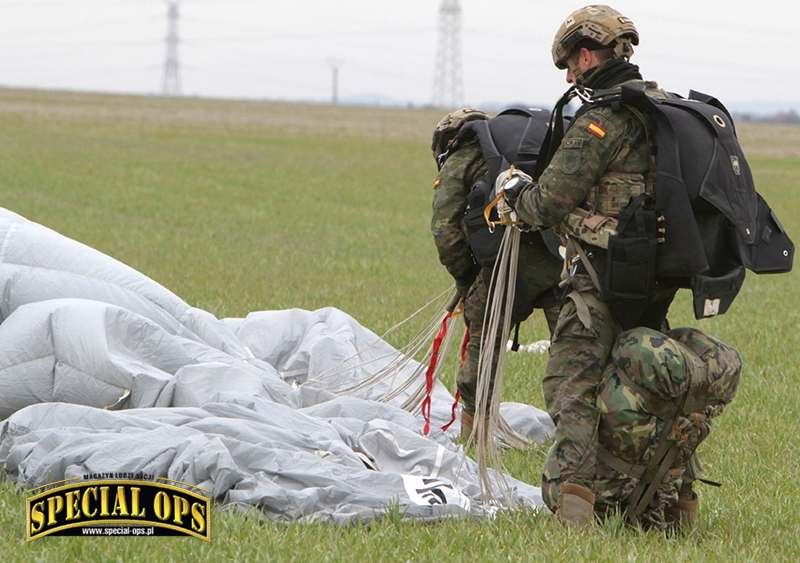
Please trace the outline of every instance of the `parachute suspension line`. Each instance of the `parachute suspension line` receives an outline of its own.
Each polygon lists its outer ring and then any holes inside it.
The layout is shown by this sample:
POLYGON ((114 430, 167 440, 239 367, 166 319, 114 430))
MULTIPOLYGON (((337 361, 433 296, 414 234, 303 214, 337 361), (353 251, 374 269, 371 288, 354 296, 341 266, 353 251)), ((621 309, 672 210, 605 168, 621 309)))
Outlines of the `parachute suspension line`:
MULTIPOLYGON (((450 330, 457 314, 456 312, 450 313, 445 314, 449 315, 445 331, 445 335, 442 339, 437 336, 427 355, 425 360, 417 370, 421 370, 425 365, 425 376, 414 393, 401 405, 403 409, 413 413, 422 412, 422 405, 426 397, 432 392, 433 386, 438 378, 442 368, 447 357, 451 346, 453 332, 450 330), (439 340, 438 350, 434 358, 434 348, 437 344, 436 340, 439 340), (430 382, 430 391, 428 386, 430 382)), ((412 384, 415 380, 410 378, 397 390, 403 390, 412 384)), ((430 404, 427 409, 430 411, 430 404)))
MULTIPOLYGON (((438 370, 439 358, 446 356, 449 345, 449 328, 453 318, 446 318, 450 314, 445 312, 445 317, 438 321, 439 330, 422 344, 426 345, 432 341, 425 356, 411 373, 399 386, 395 387, 379 400, 387 402, 397 398, 416 382, 419 382, 417 388, 400 407, 414 413, 420 406, 426 394, 428 375, 432 364, 435 371, 431 372, 434 378, 438 370)), ((409 362, 417 361, 410 357, 409 362)))
POLYGON ((390 357, 395 359, 381 367, 379 371, 351 387, 340 389, 332 392, 336 394, 351 393, 355 390, 362 389, 377 384, 386 373, 393 374, 398 373, 398 364, 407 363, 407 359, 414 356, 432 338, 438 324, 444 304, 443 298, 447 296, 449 301, 453 300, 453 288, 448 288, 421 307, 405 319, 390 328, 365 347, 360 349, 351 356, 344 359, 341 364, 328 369, 310 379, 305 383, 320 382, 325 379, 361 368, 383 361, 390 357), (411 321, 435 304, 435 315, 425 324, 423 329, 411 339, 409 343, 400 350, 396 350, 367 359, 363 357, 364 351, 383 343, 385 337, 411 321))
MULTIPOLYGON (((387 358, 395 358, 380 368, 370 376, 352 386, 336 390, 335 394, 351 394, 357 391, 377 385, 385 379, 396 376, 405 370, 409 364, 416 361, 415 357, 429 344, 436 334, 440 320, 441 313, 437 311, 437 317, 433 319, 401 350, 394 350, 377 358, 355 364, 350 369, 362 368, 379 360, 387 358)), ((415 379, 422 371, 421 364, 413 371, 412 375, 415 379)))
MULTIPOLYGON (((441 427, 441 430, 445 432, 450 428, 455 421, 457 408, 461 398, 460 390, 458 388, 458 382, 456 376, 453 390, 454 400, 451 407, 451 418, 446 424, 441 427)), ((463 366, 466 361, 470 336, 469 326, 466 325, 459 352, 460 366, 463 366)))
MULTIPOLYGON (((383 339, 390 334, 402 326, 403 326, 415 318, 424 311, 436 303, 442 301, 445 296, 448 296, 448 301, 452 301, 453 295, 452 296, 453 291, 452 287, 449 287, 429 301, 405 319, 394 325, 385 331, 380 338, 383 339)), ((437 311, 441 308, 440 306, 436 307, 437 311)))
MULTIPOLYGON (((427 344, 432 338, 433 342, 425 356, 407 378, 396 388, 392 379, 391 390, 378 400, 388 402, 403 394, 410 386, 419 381, 417 388, 405 401, 401 406, 404 410, 415 413, 420 412, 422 404, 428 394, 432 392, 432 387, 439 375, 450 348, 453 334, 450 329, 457 316, 461 314, 459 306, 462 299, 455 293, 451 298, 442 315, 433 328, 439 327, 437 335, 428 337, 423 344, 427 344), (444 329, 444 337, 440 334, 444 329), (427 388, 430 382, 431 388, 427 388), (421 377, 424 371, 425 376, 421 377)), ((409 355, 407 363, 416 361, 413 355, 409 355)), ((428 408, 430 412, 430 404, 428 408)))
POLYGON ((485 312, 478 366, 478 382, 476 396, 476 411, 472 433, 468 442, 475 444, 482 498, 485 503, 506 504, 510 501, 510 487, 502 473, 499 447, 494 435, 501 429, 499 409, 503 378, 503 367, 507 342, 511 326, 511 318, 515 294, 518 260, 521 232, 515 228, 506 228, 492 275, 490 286, 490 299, 485 312), (498 499, 494 477, 498 479, 503 499, 498 499))

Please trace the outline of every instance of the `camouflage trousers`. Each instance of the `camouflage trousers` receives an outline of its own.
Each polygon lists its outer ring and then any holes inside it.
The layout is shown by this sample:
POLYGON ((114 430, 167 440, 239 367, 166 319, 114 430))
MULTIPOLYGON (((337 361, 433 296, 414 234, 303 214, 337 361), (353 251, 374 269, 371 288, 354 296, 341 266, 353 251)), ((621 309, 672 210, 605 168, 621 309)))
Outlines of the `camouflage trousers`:
MULTIPOLYGON (((577 273, 570 278, 569 293, 562 305, 550 349, 550 355, 543 383, 543 389, 546 407, 556 425, 555 440, 543 472, 543 495, 548 506, 554 507, 558 505, 557 493, 561 482, 570 482, 592 488, 597 462, 596 450, 599 414, 595 403, 603 373, 614 343, 622 328, 615 319, 612 312, 587 274, 577 273)), ((661 327, 664 323, 668 308, 676 292, 676 288, 664 288, 658 290, 640 317, 640 322, 661 327)))
MULTIPOLYGON (((561 270, 561 262, 552 255, 543 244, 524 244, 520 246, 515 304, 511 323, 522 322, 532 314, 535 307, 534 302, 558 283, 561 270)), ((491 270, 483 268, 472 285, 464 302, 464 320, 469 329, 469 337, 466 360, 458 371, 457 384, 462 400, 463 407, 467 412, 474 413, 478 375, 478 365, 484 317, 489 298, 491 275, 491 270)), ((543 311, 551 335, 558 317, 559 304, 544 307, 543 311)), ((495 355, 504 343, 496 342, 495 355)))
MULTIPOLYGON (((679 495, 696 498, 691 485, 703 472, 694 451, 711 431, 711 420, 721 414, 725 406, 735 397, 742 361, 734 348, 693 328, 676 329, 664 333, 641 326, 618 335, 602 377, 596 403, 600 413, 596 449, 598 460, 592 488, 595 493, 595 512, 602 517, 626 510, 628 518, 648 528, 667 529, 674 523, 672 507, 676 505, 679 495), (639 483, 643 475, 649 475, 657 480, 639 483)), ((558 505, 558 480, 544 482, 543 497, 553 511, 558 505)), ((546 470, 558 471, 557 452, 551 451, 546 470)))
POLYGON ((558 489, 562 481, 568 481, 592 488, 597 462, 596 457, 599 414, 596 404, 598 389, 612 348, 621 328, 589 278, 584 276, 574 276, 571 282, 572 290, 563 302, 550 347, 550 355, 543 382, 543 388, 546 407, 556 425, 555 441, 551 449, 543 474, 543 494, 546 504, 553 509, 558 505, 558 489))

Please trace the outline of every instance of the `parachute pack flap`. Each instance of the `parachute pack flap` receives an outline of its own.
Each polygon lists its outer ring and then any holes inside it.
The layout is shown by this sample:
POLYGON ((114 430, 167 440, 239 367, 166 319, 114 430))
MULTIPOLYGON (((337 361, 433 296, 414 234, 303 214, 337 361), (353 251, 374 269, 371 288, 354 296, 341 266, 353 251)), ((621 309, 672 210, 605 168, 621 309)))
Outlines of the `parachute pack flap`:
POLYGON ((756 234, 756 193, 751 171, 736 137, 734 126, 727 113, 718 108, 696 100, 668 99, 663 102, 664 106, 681 110, 677 112, 668 112, 676 127, 682 130, 690 128, 686 121, 700 122, 705 125, 705 136, 695 129, 693 135, 682 135, 679 140, 684 155, 692 154, 694 158, 682 158, 684 176, 691 179, 690 184, 699 186, 699 195, 726 216, 736 228, 739 235, 747 244, 753 244, 756 234))
POLYGON ((741 240, 739 250, 743 265, 752 271, 759 274, 772 273, 785 273, 791 271, 793 264, 794 246, 780 221, 762 197, 758 195, 757 208, 756 237, 752 244, 746 244, 741 240))

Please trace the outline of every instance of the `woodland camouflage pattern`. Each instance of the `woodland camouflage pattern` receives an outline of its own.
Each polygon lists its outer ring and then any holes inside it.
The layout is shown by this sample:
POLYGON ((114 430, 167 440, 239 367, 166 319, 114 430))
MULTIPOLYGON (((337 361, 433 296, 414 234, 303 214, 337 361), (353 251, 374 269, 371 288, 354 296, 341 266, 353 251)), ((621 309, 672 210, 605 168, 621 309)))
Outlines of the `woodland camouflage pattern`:
MULTIPOLYGON (((650 169, 651 157, 646 130, 639 118, 627 109, 603 106, 590 109, 580 116, 567 131, 551 162, 533 188, 521 193, 515 205, 521 221, 541 228, 556 226, 562 233, 569 232, 568 214, 580 208, 590 212, 613 210, 606 205, 623 199, 643 190, 652 191, 645 181, 650 169), (628 181, 638 177, 639 183, 628 181), (604 134, 596 135, 597 127, 604 134)), ((570 278, 571 296, 563 305, 552 341, 544 383, 546 405, 557 426, 554 446, 560 466, 546 468, 544 480, 571 481, 591 488, 596 468, 595 449, 598 414, 595 402, 597 389, 612 346, 621 329, 589 277, 578 273, 570 278)))
POLYGON ((464 297, 475 279, 479 269, 472 256, 463 222, 463 217, 467 207, 467 196, 474 183, 486 173, 487 169, 477 140, 469 140, 461 145, 445 162, 434 181, 433 208, 431 223, 431 230, 438 253, 440 261, 454 279, 460 295, 464 297))
POLYGON ((578 118, 565 134, 561 144, 534 189, 524 191, 518 198, 515 208, 521 220, 533 226, 543 228, 560 226, 564 231, 568 226, 564 221, 569 213, 579 207, 613 216, 617 215, 629 198, 644 191, 652 192, 652 183, 646 181, 650 166, 650 150, 645 129, 639 118, 626 108, 613 109, 609 106, 601 106, 589 110, 578 118), (601 139, 594 132, 598 126, 604 133, 601 139))
MULTIPOLYGON (((470 328, 470 337, 467 348, 467 357, 458 374, 458 384, 464 407, 469 412, 474 412, 475 393, 477 382, 477 369, 484 314, 488 300, 491 272, 482 270, 474 262, 463 223, 463 218, 467 205, 467 195, 474 184, 488 171, 477 140, 472 139, 464 142, 448 157, 434 182, 433 208, 431 228, 440 261, 455 280, 458 292, 464 299, 464 320, 470 328)), ((551 255, 543 243, 535 244, 523 243, 520 249, 517 292, 517 302, 532 301, 536 296, 557 284, 561 268, 560 261, 551 255)), ((558 314, 558 309, 556 305, 545 312, 551 331, 558 314)), ((532 309, 523 307, 516 315, 521 321, 531 314, 532 309)))
MULTIPOLYGON (((669 438, 679 450, 677 457, 639 521, 643 526, 664 529, 669 525, 666 509, 677 501, 679 490, 690 490, 696 471, 690 467, 695 449, 711 430, 711 419, 721 414, 725 405, 733 400, 739 380, 741 365, 740 357, 734 349, 696 329, 688 328, 675 329, 665 334, 646 328, 637 328, 620 334, 615 344, 610 361, 604 372, 597 400, 600 413, 599 428, 599 447, 626 463, 641 466, 647 464, 657 447, 657 439, 666 424, 673 424, 669 438), (684 401, 685 396, 686 400, 681 415, 674 419, 674 414, 684 401)), ((598 465, 593 486, 596 495, 595 512, 601 516, 625 510, 628 497, 638 482, 634 476, 616 471, 601 461, 598 465)), ((543 492, 546 501, 551 508, 557 506, 557 482, 546 482, 543 492)), ((545 467, 558 468, 557 453, 552 450, 545 467)))

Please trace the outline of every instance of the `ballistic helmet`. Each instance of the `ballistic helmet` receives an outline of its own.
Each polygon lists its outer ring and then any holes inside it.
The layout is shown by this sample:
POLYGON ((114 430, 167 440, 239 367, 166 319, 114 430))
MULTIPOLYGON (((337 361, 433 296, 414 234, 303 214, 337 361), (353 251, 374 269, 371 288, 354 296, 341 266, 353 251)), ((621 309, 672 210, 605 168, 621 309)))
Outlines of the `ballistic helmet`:
POLYGON ((552 51, 553 60, 556 67, 560 69, 567 69, 567 59, 583 40, 588 40, 607 48, 612 48, 615 57, 629 59, 633 53, 633 46, 639 43, 638 33, 632 21, 607 5, 590 5, 574 11, 560 26, 555 36, 552 51))
POLYGON ((481 111, 471 108, 463 108, 447 114, 441 118, 434 128, 431 148, 435 158, 446 151, 448 145, 465 123, 479 119, 488 119, 488 115, 481 111))

